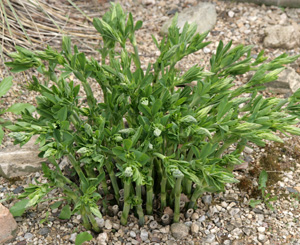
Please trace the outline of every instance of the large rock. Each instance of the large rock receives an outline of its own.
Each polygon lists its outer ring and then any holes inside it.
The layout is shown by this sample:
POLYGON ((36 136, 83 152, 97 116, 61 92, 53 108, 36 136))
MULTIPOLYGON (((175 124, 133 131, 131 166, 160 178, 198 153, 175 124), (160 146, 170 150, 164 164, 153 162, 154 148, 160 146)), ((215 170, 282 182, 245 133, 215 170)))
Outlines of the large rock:
POLYGON ((17 224, 9 210, 0 203, 0 244, 5 244, 14 239, 17 233, 17 228, 18 228, 17 224))
MULTIPOLYGON (((188 8, 184 10, 180 13, 178 15, 178 22, 177 26, 182 30, 186 21, 190 24, 194 22, 198 25, 197 31, 199 33, 203 33, 203 32, 211 30, 214 26, 216 22, 217 18, 216 10, 214 5, 210 3, 202 2, 197 5, 190 8, 188 8)), ((161 31, 163 35, 168 33, 168 29, 170 26, 172 22, 172 18, 171 17, 163 26, 161 31)))
POLYGON ((298 89, 300 88, 300 76, 295 70, 291 68, 287 68, 287 69, 280 73, 278 79, 275 81, 267 83, 265 85, 270 92, 285 94, 288 94, 293 93, 298 89))
POLYGON ((296 24, 288 26, 286 26, 274 25, 276 26, 267 27, 265 31, 266 36, 264 39, 264 46, 270 48, 275 48, 292 49, 298 47, 300 47, 300 27, 296 24))
POLYGON ((0 151, 0 175, 8 179, 21 176, 25 176, 31 173, 37 172, 37 171, 41 170, 41 163, 45 160, 38 157, 39 152, 38 146, 34 144, 35 140, 33 137, 30 141, 21 148, 18 146, 10 146, 0 151))
POLYGON ((171 226, 171 232, 174 238, 177 239, 181 239, 185 237, 189 234, 189 227, 186 225, 182 223, 173 223, 171 226))

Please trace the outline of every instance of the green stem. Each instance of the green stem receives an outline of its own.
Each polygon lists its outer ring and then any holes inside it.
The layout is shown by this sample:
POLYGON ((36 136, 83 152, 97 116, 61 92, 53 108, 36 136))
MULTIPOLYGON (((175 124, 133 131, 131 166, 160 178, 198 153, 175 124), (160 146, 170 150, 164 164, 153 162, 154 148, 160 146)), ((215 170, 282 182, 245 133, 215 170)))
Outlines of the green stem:
POLYGON ((86 210, 84 206, 81 206, 81 210, 80 212, 83 222, 83 226, 88 230, 92 229, 91 228, 91 225, 87 216, 87 214, 86 210))
POLYGON ((151 184, 147 185, 146 188, 147 193, 146 196, 146 212, 149 216, 150 215, 153 213, 153 184, 152 173, 153 163, 151 163, 148 174, 149 179, 151 179, 151 184))
POLYGON ((115 198, 119 204, 120 193, 119 195, 119 188, 115 174, 113 170, 113 167, 111 162, 109 162, 105 165, 109 175, 112 185, 115 195, 115 198))
POLYGON ((92 213, 90 212, 92 211, 88 211, 87 214, 87 215, 92 226, 92 228, 95 232, 99 233, 100 232, 100 228, 97 223, 92 213))
POLYGON ((161 184, 161 211, 163 212, 165 208, 167 205, 166 199, 167 195, 166 195, 167 193, 166 192, 167 178, 165 172, 162 177, 161 184))
POLYGON ((237 145, 236 149, 236 153, 240 154, 241 153, 242 153, 245 148, 246 145, 248 141, 246 140, 248 139, 242 139, 242 141, 241 139, 237 145))
POLYGON ((204 190, 202 186, 197 186, 193 193, 193 195, 191 197, 189 204, 188 209, 194 208, 196 204, 197 200, 204 192, 204 190))
MULTIPOLYGON (((105 176, 101 182, 101 186, 105 195, 108 195, 109 193, 108 187, 107 184, 105 176)), ((104 172, 104 170, 102 166, 99 170, 100 173, 104 172)))
POLYGON ((142 198, 141 189, 141 185, 137 185, 136 188, 136 195, 138 199, 139 204, 138 202, 136 209, 137 207, 137 212, 139 219, 139 225, 140 227, 144 226, 145 221, 144 216, 144 214, 142 206, 142 198))
POLYGON ((173 220, 175 224, 176 223, 179 222, 180 216, 180 204, 181 188, 181 184, 183 177, 183 175, 176 178, 175 187, 175 195, 174 212, 174 216, 173 220))
POLYGON ((229 139, 225 140, 223 144, 216 153, 215 156, 215 158, 219 158, 224 151, 231 145, 235 142, 236 142, 236 139, 229 139))
POLYGON ((125 226, 127 223, 128 215, 130 210, 130 206, 131 206, 129 202, 131 187, 131 181, 128 179, 127 178, 124 182, 124 204, 121 219, 121 224, 125 226))

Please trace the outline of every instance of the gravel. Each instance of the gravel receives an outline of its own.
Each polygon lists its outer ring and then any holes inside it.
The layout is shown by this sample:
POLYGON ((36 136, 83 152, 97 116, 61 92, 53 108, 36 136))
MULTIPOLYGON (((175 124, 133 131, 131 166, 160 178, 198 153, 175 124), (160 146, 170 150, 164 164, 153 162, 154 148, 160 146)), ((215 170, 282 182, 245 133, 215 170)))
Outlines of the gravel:
MULTIPOLYGON (((198 201, 198 207, 190 218, 181 217, 181 223, 169 225, 162 225, 157 217, 145 216, 146 223, 144 227, 138 227, 138 220, 133 215, 129 215, 128 226, 122 226, 117 216, 112 217, 106 215, 97 221, 102 230, 99 235, 92 233, 93 239, 89 244, 139 244, 143 243, 162 244, 197 244, 201 243, 220 244, 300 244, 300 209, 299 205, 300 197, 300 167, 298 151, 299 139, 293 137, 283 146, 277 148, 272 145, 261 149, 254 146, 244 149, 249 162, 248 168, 234 172, 236 178, 240 180, 240 184, 227 184, 224 193, 206 194, 198 201), (250 198, 255 198, 255 189, 257 185, 257 179, 256 166, 260 166, 262 157, 269 156, 267 152, 273 152, 281 166, 280 170, 270 170, 269 174, 277 172, 279 181, 272 181, 271 196, 277 195, 278 200, 273 202, 274 211, 267 208, 263 203, 252 209, 249 205, 250 198)), ((218 16, 217 23, 208 38, 211 43, 206 49, 191 55, 180 62, 178 68, 183 71, 195 64, 201 62, 204 66, 208 67, 210 55, 215 52, 219 39, 226 43, 233 39, 233 46, 241 43, 254 46, 254 55, 263 49, 264 29, 270 25, 279 24, 286 25, 299 22, 300 9, 283 9, 273 6, 262 6, 246 3, 235 3, 216 1, 209 1, 215 3, 218 16)), ((63 244, 74 243, 77 235, 85 230, 81 223, 81 215, 75 215, 67 222, 58 218, 61 208, 52 211, 49 207, 55 200, 45 205, 40 205, 28 211, 21 217, 16 218, 19 228, 16 240, 9 244, 63 244)), ((140 45, 139 51, 142 58, 143 68, 147 67, 147 62, 153 62, 159 53, 152 41, 151 34, 160 40, 159 32, 163 23, 176 12, 197 3, 197 1, 173 0, 162 1, 158 0, 146 1, 142 5, 139 1, 127 0, 120 0, 126 10, 132 12, 135 20, 144 20, 144 26, 137 34, 137 41, 140 45)), ((14 193, 19 193, 36 179, 41 182, 46 183, 41 173, 19 178, 10 182, 0 176, 0 200, 14 193)), ((16 75, 14 87, 4 99, 3 107, 19 102, 35 103, 34 95, 22 87, 27 78, 16 75), (16 93, 21 95, 16 100, 16 93)), ((281 49, 268 49, 264 50, 266 56, 273 58, 287 50, 281 49)), ((7 200, 2 203, 9 209, 17 200, 7 200)), ((48 198, 57 199, 62 193, 52 192, 48 198)), ((103 14, 107 9, 108 5, 104 4, 98 14, 103 14)), ((299 54, 300 48, 287 51, 291 54, 299 54)), ((299 73, 299 62, 291 66, 299 73)), ((9 139, 5 138, 3 148, 11 143, 9 139)), ((235 81, 239 85, 243 83, 243 77, 235 81)), ((7 119, 15 119, 11 114, 6 114, 7 119)), ((93 84, 93 89, 97 91, 97 85, 93 84)), ((4 68, 2 74, 6 75, 4 68)))

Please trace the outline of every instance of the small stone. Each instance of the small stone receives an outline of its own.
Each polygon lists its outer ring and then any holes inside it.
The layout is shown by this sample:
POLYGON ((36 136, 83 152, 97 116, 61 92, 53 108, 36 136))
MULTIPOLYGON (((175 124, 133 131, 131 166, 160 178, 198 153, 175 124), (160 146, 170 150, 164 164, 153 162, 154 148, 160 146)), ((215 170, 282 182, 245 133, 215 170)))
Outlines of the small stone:
POLYGON ((105 233, 100 233, 97 238, 97 244, 100 245, 106 245, 107 243, 108 237, 107 233, 103 232, 105 233))
POLYGON ((194 212, 191 217, 192 220, 198 220, 199 218, 199 214, 195 212, 194 212))
POLYGON ((144 241, 148 240, 148 236, 149 236, 148 232, 145 230, 141 230, 140 236, 142 240, 143 241, 144 241))
POLYGON ((191 226, 191 232, 197 234, 199 231, 199 226, 195 223, 194 222, 191 226))
POLYGON ((27 241, 27 239, 32 239, 33 235, 32 233, 26 233, 24 236, 24 237, 27 241))
POLYGON ((206 195, 202 197, 202 200, 204 204, 210 205, 212 201, 212 196, 210 195, 206 195))
POLYGON ((112 226, 113 229, 118 230, 120 229, 120 224, 116 223, 113 223, 112 226))
POLYGON ((244 149, 244 152, 248 154, 252 154, 253 153, 253 149, 249 147, 246 146, 244 149))
POLYGON ((95 219, 97 224, 100 228, 103 228, 105 224, 105 222, 103 218, 96 217, 95 219))
POLYGON ((228 204, 228 202, 227 204, 224 200, 222 203, 221 201, 221 205, 223 208, 227 208, 228 204))
POLYGON ((204 215, 202 215, 198 220, 198 222, 204 222, 206 220, 206 216, 204 215))
POLYGON ((131 244, 137 245, 141 243, 140 242, 134 239, 132 239, 131 242, 131 244))
POLYGON ((235 13, 233 11, 229 11, 228 14, 229 17, 232 18, 234 17, 235 13))
POLYGON ((240 212, 240 209, 238 208, 234 208, 229 210, 229 214, 232 216, 234 216, 240 212))
POLYGON ((164 227, 162 227, 159 231, 164 234, 165 234, 169 233, 170 229, 170 226, 168 225, 164 227))
POLYGON ((77 234, 78 233, 72 233, 69 239, 69 241, 75 243, 76 238, 77 234))
POLYGON ((136 233, 134 231, 130 231, 129 235, 134 238, 136 237, 136 233))
POLYGON ((18 194, 22 192, 24 189, 24 187, 23 186, 19 186, 13 190, 13 191, 14 194, 18 194))
POLYGON ((205 47, 204 46, 203 52, 206 54, 210 53, 211 51, 209 48, 205 47))
POLYGON ((143 4, 148 5, 154 5, 155 4, 155 0, 143 0, 143 4))
POLYGON ((204 242, 209 243, 213 243, 214 242, 216 237, 215 236, 214 234, 208 234, 206 238, 205 237, 204 242))
POLYGON ((49 232, 50 234, 50 229, 47 227, 42 228, 39 232, 39 234, 43 236, 47 236, 48 234, 49 232))
POLYGON ((173 237, 177 239, 181 239, 185 237, 189 234, 189 227, 184 224, 180 223, 173 223, 171 226, 171 230, 173 237))
POLYGON ((243 227, 243 232, 248 236, 252 235, 251 234, 251 229, 246 227, 244 229, 243 227))
POLYGON ((108 219, 106 220, 105 221, 105 228, 109 230, 112 229, 112 224, 110 220, 108 219))
POLYGON ((191 227, 192 223, 192 221, 188 221, 184 223, 186 226, 191 227))
POLYGON ((264 233, 266 228, 264 227, 258 227, 257 229, 259 233, 264 233))
POLYGON ((260 234, 258 235, 258 239, 260 242, 264 242, 266 240, 266 236, 264 234, 260 234))
POLYGON ((239 228, 235 228, 231 233, 233 236, 238 237, 244 232, 239 228))

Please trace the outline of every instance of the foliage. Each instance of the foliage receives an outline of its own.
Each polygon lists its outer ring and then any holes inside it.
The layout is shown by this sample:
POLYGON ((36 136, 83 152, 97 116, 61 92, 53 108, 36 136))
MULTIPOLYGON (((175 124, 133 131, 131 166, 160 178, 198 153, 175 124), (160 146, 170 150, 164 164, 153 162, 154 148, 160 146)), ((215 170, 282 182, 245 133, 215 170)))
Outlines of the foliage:
POLYGON ((250 206, 254 208, 259 204, 263 202, 265 203, 267 207, 271 210, 274 210, 274 208, 271 203, 272 202, 277 200, 277 196, 270 197, 270 193, 266 193, 267 184, 268 178, 268 173, 264 170, 262 170, 259 176, 259 178, 258 185, 259 183, 258 189, 261 190, 262 200, 257 200, 251 199, 249 203, 250 206))
POLYGON ((22 119, 9 127, 16 144, 24 144, 34 135, 40 135, 36 142, 40 144, 41 156, 49 159, 50 164, 43 163, 44 176, 49 179, 47 191, 38 191, 39 197, 29 196, 37 202, 53 188, 60 188, 64 194, 67 207, 65 217, 80 212, 85 228, 101 231, 94 217, 101 217, 100 211, 106 211, 108 205, 119 205, 122 210, 121 223, 126 225, 129 212, 133 211, 138 218, 140 226, 144 224, 144 213, 152 214, 154 210, 163 212, 167 206, 174 208, 174 222, 179 222, 180 198, 183 192, 190 200, 186 208, 194 208, 197 200, 205 191, 216 192, 223 191, 225 184, 237 182, 232 173, 233 165, 241 163, 240 154, 249 141, 261 146, 265 146, 265 140, 282 141, 274 132, 279 131, 299 135, 300 129, 294 126, 298 123, 300 90, 287 99, 265 98, 257 92, 264 88, 262 84, 275 80, 286 64, 295 61, 299 56, 290 57, 284 54, 267 63, 262 50, 254 60, 251 55, 251 46, 239 45, 233 48, 231 42, 224 46, 221 40, 215 53, 210 60, 210 71, 205 71, 200 65, 195 65, 185 72, 179 71, 175 66, 182 58, 207 46, 210 42, 203 42, 208 33, 196 34, 196 25, 186 23, 181 33, 176 26, 177 17, 175 17, 168 33, 160 42, 152 37, 161 55, 143 71, 134 32, 142 26, 142 21, 134 22, 131 14, 126 15, 118 4, 112 4, 111 10, 104 15, 102 19, 94 19, 93 24, 103 38, 103 43, 99 50, 101 57, 100 63, 93 58, 89 59, 75 47, 71 49, 70 38, 64 37, 61 53, 49 47, 43 51, 32 52, 18 46, 17 52, 11 54, 13 61, 6 63, 15 72, 35 68, 46 77, 45 82, 40 82, 33 76, 28 88, 41 94, 37 97, 37 118, 27 111, 22 114, 22 119), (235 77, 253 71, 252 78, 245 84, 235 88, 235 77), (59 168, 58 161, 63 157, 67 157, 71 165, 71 174, 66 173, 59 168), (103 101, 95 96, 90 85, 91 81, 99 84, 104 96, 103 101), (85 97, 80 96, 80 87, 84 89, 85 97), (71 74, 75 75, 80 84, 73 81, 71 74), (197 83, 194 87, 188 85, 193 81, 197 83), (107 199, 113 192, 114 200, 107 199), (228 151, 228 147, 233 147, 234 151, 228 151))
MULTIPOLYGON (((0 145, 1 145, 4 135, 3 126, 10 124, 10 122, 9 121, 2 118, 1 117, 4 113, 9 112, 17 114, 21 114, 22 111, 27 110, 31 111, 31 113, 34 109, 35 108, 31 105, 26 103, 16 103, 6 109, 1 109, 0 107, 0 145)), ((6 94, 12 86, 12 79, 14 79, 10 76, 3 79, 0 83, 0 98, 6 94)))

